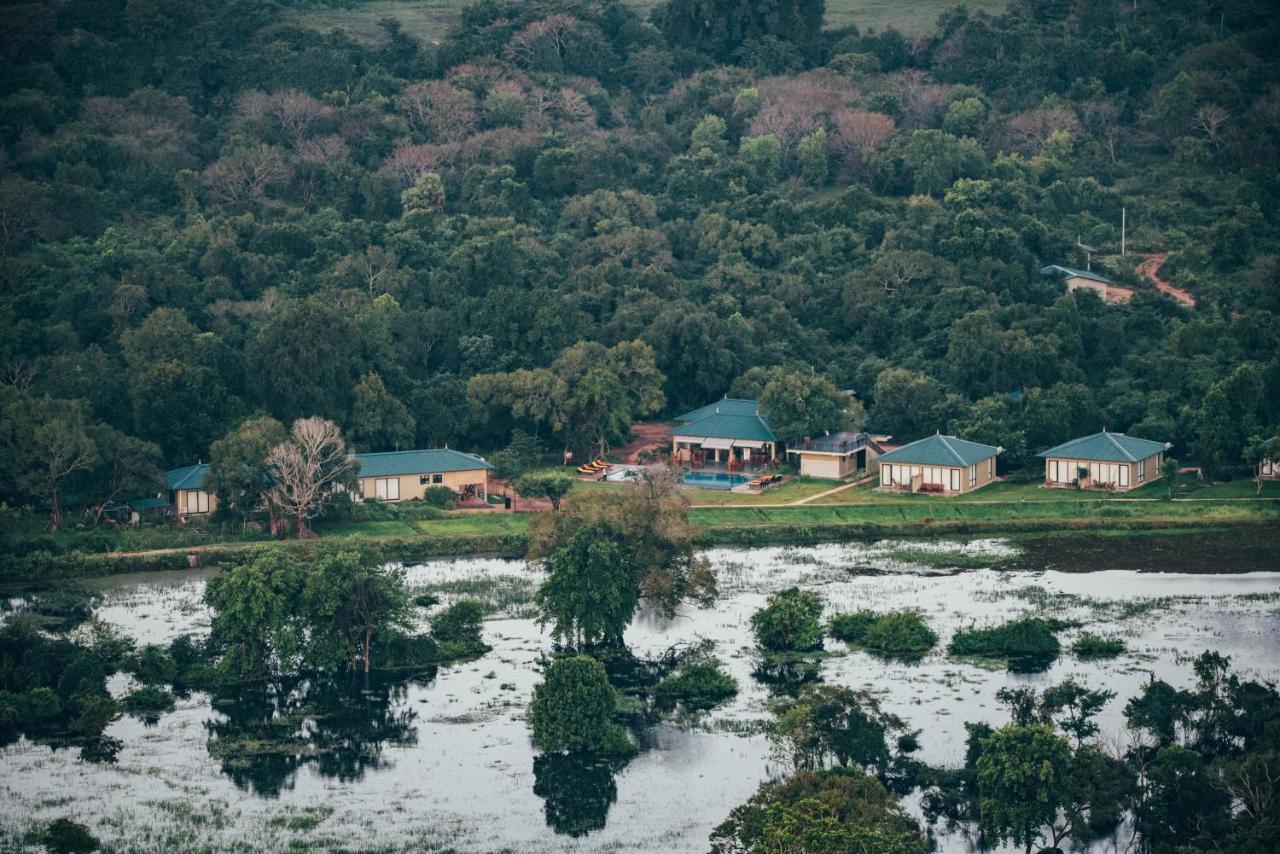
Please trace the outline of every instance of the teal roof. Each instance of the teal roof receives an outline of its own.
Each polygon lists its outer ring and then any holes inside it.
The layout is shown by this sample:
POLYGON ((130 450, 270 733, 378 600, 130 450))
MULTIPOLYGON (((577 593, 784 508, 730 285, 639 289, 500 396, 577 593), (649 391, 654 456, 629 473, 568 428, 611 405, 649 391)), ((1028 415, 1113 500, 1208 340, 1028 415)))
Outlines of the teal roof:
POLYGON ((716 438, 776 442, 777 437, 763 418, 755 414, 745 415, 713 414, 690 423, 681 425, 671 430, 669 435, 702 438, 716 438))
POLYGON ((1116 284, 1113 280, 1098 274, 1058 265, 1049 265, 1040 270, 1041 275, 1056 275, 1068 278, 1084 278, 1107 284, 1116 284))
POLYGON ((935 434, 896 449, 878 457, 877 462, 887 462, 934 466, 958 466, 967 467, 1000 453, 1002 449, 992 446, 939 434, 935 434))
POLYGON ((1168 447, 1163 443, 1104 431, 1093 435, 1074 439, 1038 454, 1041 458, 1054 457, 1064 457, 1083 460, 1117 462, 1136 462, 1165 451, 1168 447))
POLYGON ((695 422, 716 414, 731 416, 755 416, 759 414, 759 403, 755 400, 725 398, 676 417, 674 420, 678 422, 695 422))
POLYGON ((165 475, 167 490, 200 490, 204 488, 204 481, 210 465, 201 463, 169 471, 165 475))
POLYGON ((491 465, 479 456, 450 449, 431 449, 390 452, 357 454, 356 458, 360 465, 359 477, 378 477, 486 469, 492 469, 491 465))

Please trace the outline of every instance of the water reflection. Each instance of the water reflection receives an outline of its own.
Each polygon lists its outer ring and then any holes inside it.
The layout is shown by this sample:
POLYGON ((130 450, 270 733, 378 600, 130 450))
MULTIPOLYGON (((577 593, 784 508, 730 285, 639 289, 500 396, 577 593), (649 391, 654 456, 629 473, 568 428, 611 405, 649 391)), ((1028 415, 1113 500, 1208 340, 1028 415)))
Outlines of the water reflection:
POLYGON ((368 681, 336 677, 317 677, 281 682, 254 682, 221 690, 212 697, 212 705, 223 717, 206 722, 209 754, 220 762, 221 769, 238 787, 268 798, 278 797, 282 790, 292 789, 298 769, 311 764, 320 775, 346 783, 360 780, 367 771, 384 767, 383 749, 388 746, 411 746, 417 743, 416 711, 405 707, 406 679, 401 675, 371 674, 368 681))
POLYGON ((776 698, 789 697, 794 699, 805 685, 822 681, 821 670, 822 655, 807 656, 795 654, 772 654, 763 655, 756 659, 751 675, 756 681, 768 688, 771 695, 776 698))
POLYGON ((557 834, 580 837, 605 827, 609 809, 617 800, 616 774, 627 764, 628 759, 609 759, 580 754, 544 754, 534 758, 534 794, 543 799, 546 822, 557 834))

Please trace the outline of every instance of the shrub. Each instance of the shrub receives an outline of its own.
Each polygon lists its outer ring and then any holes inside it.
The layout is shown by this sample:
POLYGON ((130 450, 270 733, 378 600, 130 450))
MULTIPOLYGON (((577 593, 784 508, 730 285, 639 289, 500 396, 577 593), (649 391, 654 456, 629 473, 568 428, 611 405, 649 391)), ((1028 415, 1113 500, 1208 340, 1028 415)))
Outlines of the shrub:
POLYGON ((431 486, 425 490, 423 500, 428 506, 445 510, 450 510, 454 508, 456 504, 456 498, 454 492, 450 488, 443 486, 431 486))
POLYGON ((137 679, 145 685, 173 684, 177 676, 177 666, 167 649, 156 645, 146 645, 137 650, 130 663, 130 668, 137 679))
POLYGON ((79 695, 72 700, 77 713, 68 726, 73 734, 86 738, 98 738, 109 724, 119 716, 120 710, 119 704, 107 694, 93 692, 79 695))
POLYGON ((1051 661, 1060 653, 1060 645, 1054 633, 1066 627, 1063 623, 1030 616, 1020 618, 989 628, 970 628, 957 633, 949 646, 949 652, 954 655, 964 655, 1024 660, 1028 662, 1051 661))
POLYGON ((484 643, 482 623, 484 614, 484 605, 476 600, 462 599, 445 609, 431 619, 431 637, 440 644, 443 659, 460 659, 477 657, 487 652, 490 648, 484 643))
POLYGON ((138 689, 126 696, 121 703, 125 711, 149 722, 157 721, 161 714, 174 710, 174 698, 168 691, 158 687, 149 685, 138 689))
POLYGON ((78 854, 99 850, 100 842, 93 836, 85 825, 76 823, 66 818, 60 818, 51 822, 41 834, 40 842, 51 854, 78 854))
POLYGON ((828 633, 835 639, 854 645, 862 645, 867 631, 878 620, 875 612, 868 610, 860 610, 852 613, 837 615, 830 620, 828 627, 828 633))
POLYGON ((544 682, 535 688, 531 709, 534 742, 547 752, 593 753, 607 755, 625 755, 635 751, 623 728, 612 719, 617 706, 617 693, 609 683, 603 664, 588 656, 575 656, 554 661, 546 670, 544 682))
POLYGON ((1085 659, 1098 658, 1110 658, 1123 654, 1126 650, 1126 643, 1119 638, 1105 637, 1088 632, 1082 632, 1074 643, 1072 650, 1077 657, 1085 659))
POLYGON ((721 663, 713 658, 685 663, 674 672, 665 677, 655 688, 655 696, 659 707, 673 708, 677 703, 692 711, 709 709, 736 695, 738 690, 736 680, 721 669, 721 663))
POLYGON ((770 597, 766 606, 752 615, 751 624, 758 643, 763 650, 776 652, 789 651, 809 651, 821 648, 823 634, 819 620, 822 610, 822 603, 816 594, 791 587, 770 597))
POLYGON ((908 610, 894 611, 881 614, 865 610, 838 616, 831 620, 829 631, 832 636, 851 645, 863 647, 882 656, 904 658, 919 658, 928 652, 937 644, 938 636, 927 625, 921 614, 908 610))

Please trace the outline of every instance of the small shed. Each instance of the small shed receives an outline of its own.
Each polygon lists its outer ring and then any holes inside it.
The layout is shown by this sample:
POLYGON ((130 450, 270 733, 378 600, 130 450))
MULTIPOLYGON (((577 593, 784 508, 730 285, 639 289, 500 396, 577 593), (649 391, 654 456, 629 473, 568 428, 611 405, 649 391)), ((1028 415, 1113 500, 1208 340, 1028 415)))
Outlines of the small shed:
POLYGON ((1112 280, 1095 272, 1056 265, 1049 265, 1040 270, 1042 276, 1054 276, 1064 280, 1069 294, 1082 290, 1094 292, 1105 302, 1114 304, 1127 303, 1132 298, 1133 290, 1118 285, 1112 280))
POLYGON ((839 480, 845 479, 860 469, 869 470, 873 461, 888 450, 882 445, 892 437, 885 435, 874 435, 864 432, 838 432, 819 437, 811 438, 787 449, 787 454, 798 458, 801 475, 815 478, 839 480))

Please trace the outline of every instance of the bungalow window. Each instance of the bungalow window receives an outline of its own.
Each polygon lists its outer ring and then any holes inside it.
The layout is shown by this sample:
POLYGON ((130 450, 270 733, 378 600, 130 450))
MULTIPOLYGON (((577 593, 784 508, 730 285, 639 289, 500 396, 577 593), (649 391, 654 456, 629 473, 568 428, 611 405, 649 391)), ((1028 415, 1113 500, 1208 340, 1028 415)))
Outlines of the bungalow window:
POLYGON ((432 484, 442 484, 443 480, 443 474, 432 474, 432 484))
POLYGON ((1118 483, 1120 487, 1129 487, 1129 474, 1130 468, 1127 464, 1119 466, 1119 478, 1118 483))
POLYGON ((950 487, 951 491, 960 491, 960 473, 959 469, 953 468, 949 469, 950 481, 950 487))
POLYGON ((386 501, 392 501, 399 500, 400 496, 400 484, 398 476, 393 478, 375 478, 374 483, 374 493, 376 498, 386 501))
POLYGON ((1142 461, 1136 465, 1137 472, 1136 479, 1138 484, 1142 484, 1145 483, 1146 475, 1146 461, 1142 461))
POLYGON ((1262 461, 1261 473, 1265 476, 1270 476, 1276 474, 1276 466, 1275 461, 1269 458, 1267 458, 1262 461))
POLYGON ((994 457, 988 457, 988 467, 987 478, 992 479, 994 475, 993 472, 994 461, 994 457))
POLYGON ((977 478, 977 467, 976 464, 968 467, 969 485, 970 488, 976 486, 977 478))
POLYGON ((184 506, 180 507, 180 511, 190 514, 205 513, 209 512, 209 496, 205 491, 189 490, 182 493, 184 500, 184 506))

